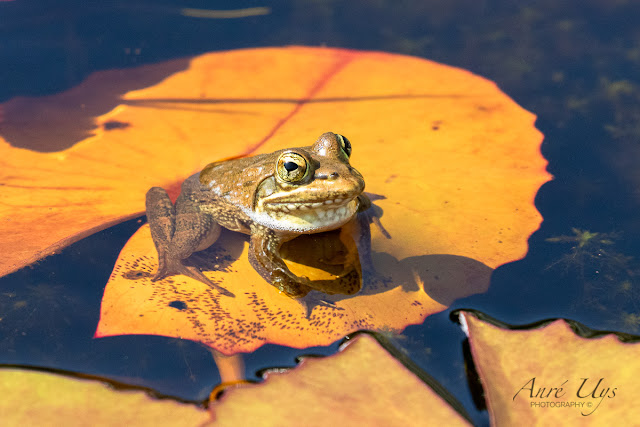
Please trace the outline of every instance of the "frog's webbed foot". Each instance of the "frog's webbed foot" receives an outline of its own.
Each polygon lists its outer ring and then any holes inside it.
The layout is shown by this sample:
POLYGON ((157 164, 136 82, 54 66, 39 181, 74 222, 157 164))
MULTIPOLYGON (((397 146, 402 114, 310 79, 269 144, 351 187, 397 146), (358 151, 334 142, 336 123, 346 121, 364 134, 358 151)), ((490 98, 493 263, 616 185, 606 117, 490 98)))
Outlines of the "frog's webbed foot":
POLYGON ((181 274, 190 277, 207 285, 226 296, 235 297, 235 295, 226 289, 214 283, 201 272, 198 268, 191 266, 185 266, 181 260, 168 260, 165 258, 160 258, 160 260, 158 271, 151 280, 156 281, 172 275, 181 274))

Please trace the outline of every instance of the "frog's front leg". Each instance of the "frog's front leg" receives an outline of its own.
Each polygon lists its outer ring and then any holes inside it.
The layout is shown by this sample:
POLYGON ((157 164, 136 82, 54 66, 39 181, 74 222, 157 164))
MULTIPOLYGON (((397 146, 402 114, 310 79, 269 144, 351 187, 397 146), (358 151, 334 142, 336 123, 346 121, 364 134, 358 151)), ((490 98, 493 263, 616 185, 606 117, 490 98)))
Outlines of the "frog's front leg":
POLYGON ((354 218, 358 226, 358 243, 357 243, 361 265, 363 271, 365 276, 369 277, 375 273, 375 269, 373 265, 371 249, 371 234, 370 223, 376 220, 376 214, 373 210, 373 204, 366 194, 364 193, 358 196, 359 206, 357 215, 354 218))
POLYGON ((289 296, 295 298, 300 298, 305 296, 312 288, 309 286, 310 282, 308 278, 297 276, 289 270, 279 253, 279 249, 283 241, 274 231, 260 226, 254 226, 251 231, 251 236, 249 252, 249 261, 256 271, 267 281, 289 296))
POLYGON ((181 192, 174 207, 164 188, 154 187, 147 192, 146 199, 146 213, 152 237, 158 253, 159 264, 157 273, 151 280, 156 281, 175 274, 183 274, 206 284, 228 296, 234 296, 232 293, 212 282, 197 268, 183 265, 183 261, 193 253, 205 249, 215 242, 219 235, 221 227, 214 220, 211 215, 201 211, 195 201, 191 200, 188 193, 181 192))

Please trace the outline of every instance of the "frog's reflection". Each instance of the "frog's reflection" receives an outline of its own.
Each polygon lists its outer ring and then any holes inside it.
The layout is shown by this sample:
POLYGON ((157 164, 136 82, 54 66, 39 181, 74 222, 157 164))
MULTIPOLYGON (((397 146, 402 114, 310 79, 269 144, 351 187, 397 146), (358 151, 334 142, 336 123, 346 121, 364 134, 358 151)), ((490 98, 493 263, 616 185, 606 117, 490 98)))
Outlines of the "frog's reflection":
MULTIPOLYGON (((306 277, 311 281, 309 286, 311 290, 334 296, 333 300, 338 301, 340 295, 350 296, 361 292, 364 284, 367 288, 364 293, 376 293, 375 288, 380 288, 381 284, 391 285, 391 279, 377 272, 373 266, 371 246, 371 224, 375 223, 384 238, 391 238, 380 222, 383 210, 371 202, 375 200, 384 199, 384 196, 364 192, 359 212, 348 222, 340 228, 331 231, 300 236, 280 246, 280 254, 290 270, 296 275, 306 277)), ((328 300, 325 298, 312 295, 310 299, 328 300)))
POLYGON ((307 277, 310 281, 309 286, 314 290, 331 295, 335 294, 352 295, 360 291, 362 284, 362 270, 357 245, 350 232, 349 226, 337 230, 300 236, 280 246, 280 254, 291 271, 298 276, 307 277))

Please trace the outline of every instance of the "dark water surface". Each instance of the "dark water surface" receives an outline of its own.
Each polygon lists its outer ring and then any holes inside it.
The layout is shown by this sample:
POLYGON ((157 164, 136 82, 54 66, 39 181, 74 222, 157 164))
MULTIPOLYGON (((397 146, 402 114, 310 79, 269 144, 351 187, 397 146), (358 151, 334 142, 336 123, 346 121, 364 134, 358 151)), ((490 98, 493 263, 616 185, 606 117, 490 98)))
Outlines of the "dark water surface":
MULTIPOLYGON (((555 178, 540 189, 535 202, 545 221, 530 239, 527 257, 496 269, 488 293, 465 298, 443 313, 429 317, 423 325, 413 326, 391 341, 461 401, 477 425, 487 424, 486 412, 474 407, 464 371, 463 333, 448 317, 454 308, 474 308, 506 323, 518 325, 556 317, 570 318, 593 328, 640 334, 639 234, 640 170, 640 46, 640 2, 587 0, 581 2, 529 1, 428 0, 384 1, 199 1, 111 2, 14 0, 0 3, 0 102, 22 95, 47 95, 70 88, 97 70, 131 67, 216 50, 249 47, 298 44, 380 50, 415 55, 467 69, 495 81, 515 101, 538 116, 537 126, 544 134, 543 153, 555 178), (184 16, 184 7, 210 9, 269 7, 269 14, 235 19, 215 19, 184 16), (586 240, 586 231, 599 234, 586 240)), ((96 234, 35 265, 0 279, 0 363, 36 366, 92 374, 188 400, 204 400, 219 377, 209 351, 196 343, 163 337, 127 336, 93 340, 103 288, 120 249, 139 225, 139 220, 131 220, 96 234)), ((255 378, 257 370, 270 366, 293 366, 299 354, 332 354, 336 346, 308 349, 303 352, 269 345, 246 357, 248 377, 255 378)))

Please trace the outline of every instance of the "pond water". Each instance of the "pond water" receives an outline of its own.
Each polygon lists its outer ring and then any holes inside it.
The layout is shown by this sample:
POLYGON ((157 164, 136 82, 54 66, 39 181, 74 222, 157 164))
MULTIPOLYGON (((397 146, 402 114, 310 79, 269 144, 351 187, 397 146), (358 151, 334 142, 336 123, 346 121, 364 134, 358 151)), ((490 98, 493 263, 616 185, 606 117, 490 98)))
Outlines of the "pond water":
MULTIPOLYGON (((453 309, 477 309, 506 324, 522 325, 550 318, 570 318, 594 329, 640 334, 640 222, 637 214, 640 202, 640 140, 639 33, 640 2, 589 0, 568 7, 549 0, 519 2, 458 0, 446 1, 257 1, 127 2, 33 1, 0 1, 0 103, 17 96, 45 96, 73 87, 94 71, 130 67, 217 50, 295 44, 377 50, 419 56, 472 71, 493 81, 519 104, 539 117, 535 126, 546 135, 541 150, 555 179, 542 186, 534 202, 545 220, 529 240, 527 257, 495 269, 488 292, 455 301, 449 309, 405 330, 400 336, 389 336, 390 341, 459 400, 477 425, 488 424, 487 412, 475 405, 465 376, 464 333, 449 319, 453 309), (201 10, 253 8, 245 16, 232 18, 203 12, 201 10)), ((209 350, 194 342, 154 336, 122 336, 93 340, 104 286, 122 246, 140 225, 144 217, 127 221, 90 236, 45 259, 0 279, 0 363, 95 375, 189 401, 202 401, 220 380, 209 350)), ((245 356, 247 376, 258 381, 261 368, 295 366, 295 357, 306 354, 327 355, 337 351, 338 344, 299 350, 269 344, 245 356)))

